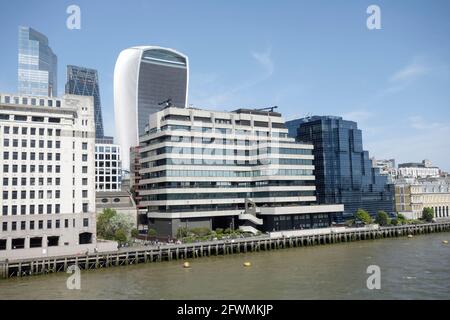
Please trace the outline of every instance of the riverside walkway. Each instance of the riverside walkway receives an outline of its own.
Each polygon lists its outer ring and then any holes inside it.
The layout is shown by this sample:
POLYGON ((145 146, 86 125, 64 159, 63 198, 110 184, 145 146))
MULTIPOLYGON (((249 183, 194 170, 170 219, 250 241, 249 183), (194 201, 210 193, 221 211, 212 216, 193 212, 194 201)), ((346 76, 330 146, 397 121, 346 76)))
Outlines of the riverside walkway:
POLYGON ((450 231, 450 221, 435 223, 374 228, 367 227, 357 228, 331 228, 276 232, 259 236, 183 244, 165 244, 157 246, 135 246, 127 248, 122 248, 117 251, 75 256, 63 256, 47 257, 9 261, 0 261, 0 278, 19 277, 67 271, 69 266, 76 265, 81 269, 87 270, 144 263, 149 263, 176 260, 196 259, 202 257, 274 250, 287 248, 331 244, 345 242, 407 236, 450 231))

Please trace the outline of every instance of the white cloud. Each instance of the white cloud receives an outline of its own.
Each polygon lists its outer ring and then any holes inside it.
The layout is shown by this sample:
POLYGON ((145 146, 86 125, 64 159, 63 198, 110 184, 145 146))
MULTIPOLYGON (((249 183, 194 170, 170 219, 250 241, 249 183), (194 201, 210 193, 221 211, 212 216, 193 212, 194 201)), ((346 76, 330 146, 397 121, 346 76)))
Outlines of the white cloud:
POLYGON ((253 52, 252 55, 255 60, 265 69, 267 77, 271 76, 274 72, 275 70, 274 63, 271 57, 271 47, 269 47, 263 52, 253 52))
POLYGON ((422 76, 427 74, 429 70, 429 68, 422 64, 417 61, 413 61, 413 62, 400 70, 396 72, 389 78, 389 82, 393 83, 397 83, 401 82, 403 83, 412 81, 422 76))
POLYGON ((425 61, 424 59, 420 59, 416 57, 409 64, 395 72, 388 78, 388 87, 381 91, 381 96, 389 94, 398 92, 403 90, 411 84, 429 73, 431 69, 425 61))
POLYGON ((342 116, 345 120, 349 120, 354 121, 358 123, 362 123, 365 122, 374 116, 375 115, 371 112, 364 110, 355 110, 343 114, 342 116))
POLYGON ((408 118, 410 126, 415 129, 420 130, 428 130, 432 129, 435 130, 448 129, 448 126, 438 122, 431 122, 427 121, 421 116, 413 116, 408 118))

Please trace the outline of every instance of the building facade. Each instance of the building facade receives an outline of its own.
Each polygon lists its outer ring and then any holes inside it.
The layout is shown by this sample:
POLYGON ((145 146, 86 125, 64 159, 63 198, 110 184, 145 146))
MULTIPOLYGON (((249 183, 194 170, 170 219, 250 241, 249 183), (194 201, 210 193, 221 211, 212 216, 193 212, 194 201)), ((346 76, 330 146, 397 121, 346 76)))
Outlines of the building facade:
POLYGON ((107 143, 101 143, 101 140, 97 139, 95 146, 95 184, 97 192, 114 191, 121 191, 122 174, 120 152, 120 146, 115 144, 107 143))
POLYGON ((46 36, 33 29, 28 27, 20 26, 19 31, 18 40, 19 44, 18 49, 18 89, 19 95, 42 96, 57 96, 57 57, 49 46, 48 40, 46 36))
POLYGON ((322 204, 331 204, 340 203, 344 204, 345 216, 353 216, 359 208, 365 209, 372 215, 376 215, 378 211, 382 210, 392 214, 394 210, 394 186, 388 183, 388 177, 380 174, 380 169, 372 167, 372 162, 367 151, 363 150, 362 133, 357 127, 356 122, 344 120, 340 117, 326 116, 314 116, 287 122, 287 126, 290 130, 290 134, 295 134, 297 141, 312 143, 314 147, 314 160, 318 202, 322 204))
POLYGON ((440 176, 440 169, 432 165, 432 163, 428 160, 424 160, 420 163, 405 163, 399 164, 397 174, 399 177, 412 178, 435 178, 440 176))
POLYGON ((97 214, 101 214, 104 209, 113 209, 118 213, 126 215, 132 223, 132 227, 135 228, 137 227, 137 208, 132 196, 129 192, 123 191, 117 191, 111 192, 105 191, 107 192, 96 192, 96 206, 97 214))
POLYGON ((67 68, 67 81, 65 87, 65 93, 70 94, 86 96, 92 96, 94 99, 94 108, 95 130, 96 138, 103 138, 104 134, 100 95, 99 88, 99 79, 97 70, 78 66, 68 65, 67 68))
POLYGON ((1 151, 0 178, 3 184, 0 199, 2 213, 0 217, 0 258, 12 259, 17 258, 43 257, 54 255, 79 253, 93 250, 96 244, 95 192, 94 169, 94 111, 92 98, 68 95, 60 98, 21 96, 0 94, 0 135, 1 151))
POLYGON ((121 52, 116 63, 114 73, 114 102, 117 136, 118 141, 122 149, 123 168, 129 171, 129 151, 131 147, 139 145, 139 135, 144 133, 148 120, 149 115, 162 109, 166 102, 178 107, 185 107, 187 102, 189 67, 187 56, 172 49, 151 46, 130 48, 121 52))
POLYGON ((415 182, 410 184, 400 183, 396 184, 395 189, 395 203, 396 211, 404 215, 410 219, 421 219, 424 208, 432 208, 433 210, 434 218, 438 220, 443 219, 450 219, 449 211, 450 203, 450 179, 446 178, 442 178, 432 179, 428 178, 426 179, 419 179, 415 182))
POLYGON ((159 235, 175 236, 179 228, 207 227, 211 229, 222 228, 239 228, 249 232, 287 230, 326 227, 332 223, 332 216, 343 212, 343 205, 316 205, 312 144, 298 144, 293 139, 287 137, 287 130, 279 113, 242 109, 232 112, 221 112, 187 108, 169 107, 150 117, 146 133, 140 137, 141 166, 140 175, 140 194, 142 198, 140 204, 148 209, 149 228, 155 229, 159 235))

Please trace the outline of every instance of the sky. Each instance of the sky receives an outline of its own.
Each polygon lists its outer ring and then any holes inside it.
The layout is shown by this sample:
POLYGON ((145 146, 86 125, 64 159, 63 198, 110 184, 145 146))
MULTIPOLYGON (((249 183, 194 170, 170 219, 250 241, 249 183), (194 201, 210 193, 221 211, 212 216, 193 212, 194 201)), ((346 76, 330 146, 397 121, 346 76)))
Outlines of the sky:
POLYGON ((188 103, 200 108, 231 111, 239 107, 252 107, 259 108, 277 105, 286 120, 312 115, 335 115, 356 121, 363 132, 364 148, 378 159, 396 158, 397 163, 428 160, 450 172, 450 1, 444 0, 318 0, 302 1, 220 0, 162 1, 126 0, 90 1, 70 0, 16 0, 0 2, 0 40, 0 92, 17 93, 17 77, 18 25, 33 27, 47 36, 51 47, 58 57, 58 96, 63 94, 66 77, 66 65, 71 64, 98 69, 99 75, 105 135, 114 135, 113 77, 115 61, 122 50, 135 45, 157 45, 175 49, 188 55, 190 64, 190 75, 188 103), (67 7, 74 4, 81 8, 81 30, 70 30, 66 27, 67 7), (378 5, 381 11, 381 30, 368 30, 366 21, 370 14, 365 11, 370 5, 378 5))

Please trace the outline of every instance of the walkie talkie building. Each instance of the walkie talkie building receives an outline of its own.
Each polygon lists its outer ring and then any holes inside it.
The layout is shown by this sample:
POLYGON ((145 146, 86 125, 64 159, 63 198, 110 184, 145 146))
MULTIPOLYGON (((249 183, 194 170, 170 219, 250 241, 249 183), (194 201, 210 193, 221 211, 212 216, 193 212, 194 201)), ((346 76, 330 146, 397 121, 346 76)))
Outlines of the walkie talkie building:
POLYGON ((148 123, 150 115, 164 108, 163 101, 171 100, 173 107, 186 107, 188 90, 189 69, 187 56, 172 49, 153 46, 141 46, 125 49, 120 53, 115 66, 114 75, 114 103, 117 141, 121 145, 122 155, 122 166, 125 170, 129 169, 129 157, 130 147, 139 146, 139 135, 145 134, 145 127, 148 123))

